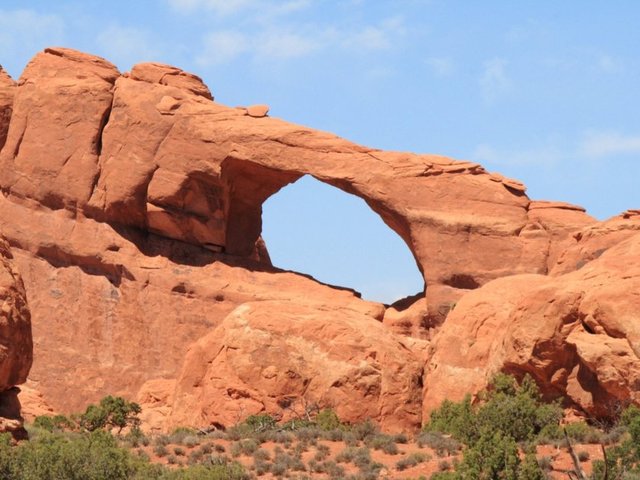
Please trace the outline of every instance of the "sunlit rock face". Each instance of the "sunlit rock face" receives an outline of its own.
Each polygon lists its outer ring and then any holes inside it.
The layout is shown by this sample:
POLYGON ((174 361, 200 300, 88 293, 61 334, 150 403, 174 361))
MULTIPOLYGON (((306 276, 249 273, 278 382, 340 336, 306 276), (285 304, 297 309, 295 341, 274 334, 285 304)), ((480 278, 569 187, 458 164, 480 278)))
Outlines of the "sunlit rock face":
POLYGON ((33 361, 33 348, 30 315, 28 307, 25 289, 21 278, 14 264, 12 254, 8 243, 0 236, 0 302, 1 306, 0 315, 0 433, 8 432, 18 439, 23 438, 27 435, 24 429, 17 395, 19 391, 16 386, 25 382, 33 361))
MULTIPOLYGON (((121 73, 105 59, 67 49, 51 48, 35 56, 17 83, 0 74, 0 138, 6 137, 0 155, 0 229, 10 242, 25 284, 33 317, 35 359, 29 383, 54 410, 75 411, 109 393, 137 397, 148 406, 148 422, 161 429, 179 422, 198 424, 233 421, 222 412, 282 413, 283 405, 313 400, 338 409, 342 404, 358 405, 358 409, 341 409, 346 420, 361 420, 363 412, 392 429, 415 428, 433 403, 429 383, 451 319, 461 323, 456 307, 504 277, 530 275, 550 281, 549 275, 569 275, 597 255, 585 245, 585 238, 602 226, 580 208, 562 203, 530 201, 522 183, 487 172, 478 164, 438 156, 374 150, 322 132, 269 117, 266 105, 231 108, 215 102, 209 89, 197 76, 157 63, 136 65, 130 73, 121 73), (361 198, 405 241, 426 281, 425 293, 390 307, 362 300, 351 290, 334 288, 272 266, 261 235, 262 202, 286 185, 307 174, 361 198), (228 352, 222 357, 208 358, 212 348, 228 352), (236 386, 236 393, 223 390, 225 379, 236 386), (215 367, 227 373, 221 381, 215 381, 215 367), (246 325, 255 341, 241 338, 246 325), (253 355, 250 348, 261 348, 265 355, 253 355), (345 345, 338 355, 331 344, 345 345)), ((636 216, 621 217, 619 230, 635 234, 636 216)), ((486 375, 508 366, 505 355, 484 367, 486 375)), ((558 392, 572 391, 568 381, 549 381, 558 392)), ((442 392, 456 388, 456 379, 441 380, 442 392)), ((564 351, 569 338, 558 337, 557 353, 564 351)), ((625 235, 610 234, 612 245, 625 235)))

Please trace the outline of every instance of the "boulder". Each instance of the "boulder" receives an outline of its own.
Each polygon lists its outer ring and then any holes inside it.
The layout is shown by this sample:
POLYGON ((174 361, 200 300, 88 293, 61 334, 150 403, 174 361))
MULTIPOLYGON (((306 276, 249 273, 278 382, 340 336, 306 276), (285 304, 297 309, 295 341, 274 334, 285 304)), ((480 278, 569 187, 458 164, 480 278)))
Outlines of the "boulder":
POLYGON ((432 344, 433 354, 427 364, 424 377, 425 388, 423 410, 425 417, 445 399, 460 400, 467 393, 480 392, 496 372, 504 371, 521 377, 528 373, 534 378, 547 398, 563 398, 566 405, 592 416, 609 418, 628 402, 640 403, 640 254, 640 233, 636 233, 608 250, 576 271, 552 277, 539 275, 519 275, 495 280, 464 296, 450 314, 432 344))
POLYGON ((396 337, 374 318, 349 310, 336 308, 329 311, 321 311, 297 302, 248 302, 234 309, 217 328, 190 347, 177 382, 170 419, 172 426, 188 424, 206 427, 213 424, 234 425, 251 414, 268 413, 284 419, 302 418, 320 408, 333 408, 343 421, 354 423, 370 418, 378 422, 385 431, 412 431, 421 425, 420 386, 423 361, 412 350, 409 342, 396 337))

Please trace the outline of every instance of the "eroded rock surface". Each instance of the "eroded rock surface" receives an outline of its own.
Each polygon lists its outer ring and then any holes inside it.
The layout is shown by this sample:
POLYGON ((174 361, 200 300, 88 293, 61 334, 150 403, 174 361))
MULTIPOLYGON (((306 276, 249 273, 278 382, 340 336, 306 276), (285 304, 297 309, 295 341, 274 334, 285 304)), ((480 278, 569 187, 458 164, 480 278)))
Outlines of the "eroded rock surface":
POLYGON ((32 364, 33 356, 33 350, 30 315, 23 283, 12 261, 12 255, 7 242, 0 236, 0 388, 0 433, 9 432, 17 439, 23 438, 27 435, 22 425, 22 420, 18 398, 18 390, 15 386, 25 382, 32 364))
POLYGON ((15 83, 0 65, 0 151, 5 144, 11 116, 13 108, 13 100, 15 89, 15 83))
MULTIPOLYGON (((507 368, 506 355, 479 349, 496 328, 515 329, 513 308, 527 290, 548 288, 530 303, 546 301, 544 295, 564 291, 567 278, 595 296, 600 287, 581 277, 589 264, 617 270, 601 261, 633 234, 637 215, 631 210, 607 223, 597 222, 578 207, 558 202, 530 201, 523 183, 486 171, 479 164, 436 156, 377 150, 266 115, 267 108, 231 108, 216 102, 201 78, 165 64, 144 63, 123 74, 105 59, 67 49, 53 47, 33 57, 17 84, 0 74, 0 137, 6 130, 6 141, 0 152, 0 230, 9 239, 29 296, 36 355, 30 378, 44 404, 57 411, 77 411, 108 393, 136 398, 149 407, 148 423, 160 428, 182 422, 228 422, 241 413, 283 410, 285 402, 324 401, 352 421, 369 414, 390 428, 416 427, 434 399, 481 387, 489 370, 507 368), (261 235, 261 203, 284 186, 307 174, 363 199, 405 241, 425 279, 427 292, 390 307, 360 299, 353 291, 322 285, 310 278, 272 267, 261 235), (435 384, 436 366, 449 363, 442 347, 456 327, 478 348, 455 355, 462 366, 489 361, 465 382, 453 380, 454 368, 435 384), (494 320, 474 330, 460 312, 474 311, 475 302, 486 306, 485 317, 494 320), (415 375, 424 365, 429 351, 431 356, 423 390, 415 375), (238 393, 224 391, 224 384, 232 384, 238 393), (217 379, 211 364, 226 374, 217 379)), ((585 408, 567 374, 565 380, 546 381, 585 408)), ((562 357, 573 336, 554 336, 551 350, 562 357)), ((608 381, 599 372, 596 383, 608 381)))
POLYGON ((376 420, 388 431, 414 430, 421 425, 421 400, 419 394, 423 361, 412 351, 410 339, 389 335, 382 324, 370 315, 348 309, 335 309, 328 318, 327 312, 295 302, 247 302, 230 313, 222 323, 190 348, 178 380, 173 401, 172 422, 174 426, 185 424, 209 425, 215 422, 229 426, 248 415, 266 412, 281 416, 285 419, 305 417, 305 408, 314 405, 334 408, 339 417, 350 422, 363 421, 368 418, 376 420))
MULTIPOLYGON (((640 221, 636 221, 634 234, 611 246, 596 259, 582 265, 579 270, 551 277, 538 275, 519 275, 495 280, 462 298, 448 317, 432 346, 433 354, 428 363, 424 378, 425 388, 424 408, 425 414, 447 398, 460 399, 467 393, 480 391, 497 371, 506 371, 522 377, 526 372, 534 377, 548 397, 564 397, 567 404, 591 415, 608 417, 628 402, 640 403, 640 251, 640 221)), ((587 236, 582 234, 583 243, 588 243, 587 236)))
POLYGON ((32 362, 32 342, 30 314, 27 304, 25 289, 22 280, 13 264, 11 251, 7 242, 0 237, 0 380, 0 391, 7 390, 26 381, 32 362))

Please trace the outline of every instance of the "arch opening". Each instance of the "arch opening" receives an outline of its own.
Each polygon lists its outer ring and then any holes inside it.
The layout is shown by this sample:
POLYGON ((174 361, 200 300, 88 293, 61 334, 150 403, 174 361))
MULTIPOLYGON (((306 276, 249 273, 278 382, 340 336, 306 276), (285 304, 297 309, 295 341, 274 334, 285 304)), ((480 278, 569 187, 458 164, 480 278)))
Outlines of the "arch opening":
POLYGON ((380 216, 371 209, 363 199, 320 181, 309 175, 305 175, 268 198, 262 205, 262 235, 274 266, 310 275, 319 281, 336 286, 352 288, 360 293, 364 299, 390 304, 398 300, 424 291, 424 279, 410 250, 400 236, 384 223, 380 216))

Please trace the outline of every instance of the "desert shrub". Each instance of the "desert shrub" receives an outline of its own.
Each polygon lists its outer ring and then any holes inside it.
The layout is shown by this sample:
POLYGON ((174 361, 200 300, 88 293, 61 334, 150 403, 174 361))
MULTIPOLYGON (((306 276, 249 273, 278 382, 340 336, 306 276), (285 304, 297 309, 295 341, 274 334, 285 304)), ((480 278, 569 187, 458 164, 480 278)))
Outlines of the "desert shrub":
POLYGON ((534 453, 530 453, 525 456, 524 460, 520 466, 518 472, 518 480, 546 480, 546 475, 540 465, 534 453))
POLYGON ((477 436, 477 424, 473 408, 471 402, 471 398, 468 394, 461 402, 456 403, 449 400, 445 400, 438 409, 431 412, 430 419, 423 430, 429 432, 433 432, 448 433, 463 442, 468 443, 477 436))
MULTIPOLYGON (((620 425, 627 429, 629 435, 627 439, 616 445, 607 448, 607 466, 608 478, 618 478, 631 479, 640 477, 640 408, 634 406, 630 406, 622 412, 620 419, 620 425)), ((600 460, 593 461, 593 478, 603 478, 605 467, 604 462, 600 460)))
POLYGON ((175 455, 180 456, 184 456, 185 454, 186 453, 184 448, 178 446, 173 449, 175 455))
POLYGON ((224 445, 220 444, 215 444, 213 448, 214 448, 215 452, 220 453, 225 453, 226 450, 224 445))
POLYGON ((165 445, 161 444, 157 444, 153 449, 154 454, 158 456, 159 457, 165 457, 169 453, 167 448, 165 445))
POLYGON ((213 445, 209 443, 205 443, 200 446, 199 450, 203 455, 207 454, 211 454, 213 451, 213 445))
POLYGON ((421 448, 427 446, 434 450, 438 456, 452 455, 458 452, 461 448, 461 443, 450 436, 436 431, 427 431, 420 434, 417 439, 418 446, 421 448))
POLYGON ((286 452, 281 449, 276 448, 273 453, 275 454, 271 471, 275 474, 273 470, 276 465, 280 465, 286 467, 285 471, 291 470, 296 471, 306 471, 306 467, 302 461, 300 455, 292 455, 286 452))
POLYGON ((34 420, 33 425, 36 427, 41 428, 49 432, 70 430, 74 430, 77 424, 67 417, 63 415, 45 416, 37 416, 34 420))
POLYGON ((259 414, 255 415, 251 415, 244 420, 243 425, 247 427, 254 432, 258 432, 275 429, 277 425, 276 419, 270 415, 266 414, 259 414))
POLYGON ((491 478, 517 479, 518 470, 520 463, 517 445, 513 438, 498 431, 492 434, 486 431, 472 446, 465 450, 462 462, 456 471, 466 478, 478 479, 482 478, 493 479, 491 478))
POLYGON ((358 446, 359 442, 358 438, 357 437, 354 433, 350 431, 346 431, 343 435, 343 442, 348 446, 354 447, 358 446))
POLYGON ((446 401, 433 413, 421 436, 418 440, 419 444, 433 444, 437 453, 442 454, 445 449, 437 443, 444 439, 436 436, 429 437, 423 436, 437 432, 450 434, 457 440, 468 446, 464 449, 462 462, 455 469, 456 475, 466 479, 493 479, 536 480, 544 478, 544 473, 532 453, 528 453, 522 462, 518 453, 518 442, 531 446, 534 440, 544 435, 553 436, 557 435, 562 412, 558 402, 547 404, 543 403, 539 390, 533 379, 527 375, 519 385, 511 375, 497 374, 491 382, 488 390, 480 395, 479 405, 473 405, 469 396, 459 403, 446 401))
POLYGON ((419 452, 415 452, 398 461, 396 464, 396 468, 400 471, 402 471, 420 464, 430 459, 431 458, 427 455, 419 452))
POLYGON ((138 462, 144 463, 143 459, 136 458, 123 448, 119 447, 116 441, 110 434, 100 430, 86 434, 49 434, 40 436, 37 440, 22 443, 16 447, 11 447, 7 436, 0 441, 0 478, 16 478, 34 480, 59 478, 64 479, 97 479, 102 478, 125 479, 132 477, 141 467, 138 462))
POLYGON ((567 434, 573 442, 584 443, 601 443, 602 438, 599 430, 589 425, 585 422, 574 422, 563 426, 567 434))
MULTIPOLYGON (((182 468, 171 471, 164 472, 161 477, 152 477, 163 480, 249 480, 251 477, 240 464, 234 463, 225 463, 225 464, 209 466, 200 465, 192 466, 188 468, 182 468)), ((138 477, 142 480, 146 480, 148 477, 138 477)))
POLYGON ((376 435, 369 437, 366 442, 366 445, 376 450, 380 450, 387 454, 394 455, 398 454, 399 452, 398 448, 395 442, 395 438, 393 436, 384 434, 376 434, 376 435))
POLYGON ((204 454, 203 453, 200 449, 196 449, 196 450, 191 451, 189 455, 188 460, 189 465, 193 465, 201 462, 203 458, 204 454))
POLYGON ((314 458, 317 461, 323 461, 328 458, 329 454, 330 454, 330 450, 328 446, 323 444, 318 444, 316 447, 316 452, 314 458))
POLYGON ((268 451, 262 448, 259 448, 254 451, 252 455, 254 459, 254 461, 265 461, 270 459, 270 455, 268 451))
POLYGON ((254 460, 253 468, 257 476, 262 476, 269 472, 270 471, 270 467, 269 463, 266 462, 261 460, 254 460))
POLYGON ((336 480, 345 478, 345 469, 334 461, 326 461, 324 465, 324 470, 331 480, 336 480))
POLYGON ((562 416, 562 411, 558 403, 547 404, 543 403, 537 386, 531 377, 526 375, 519 386, 513 377, 503 374, 498 374, 490 385, 491 389, 487 395, 487 401, 479 409, 477 413, 479 433, 485 430, 497 430, 512 437, 516 441, 530 441, 547 425, 558 424, 562 416))
POLYGON ((138 426, 133 426, 130 430, 124 437, 126 444, 133 448, 137 448, 140 444, 144 444, 148 445, 149 441, 148 439, 142 431, 138 426))
POLYGON ((240 448, 241 454, 248 456, 250 456, 261 447, 256 440, 252 439, 244 439, 246 440, 241 440, 238 444, 240 448))
POLYGON ((98 405, 89 405, 86 410, 80 417, 80 426, 89 431, 94 431, 98 429, 113 428, 118 428, 118 433, 124 428, 128 426, 133 427, 137 427, 140 422, 139 415, 141 411, 140 407, 137 403, 128 401, 121 397, 105 396, 98 405))
POLYGON ((281 429, 287 431, 294 431, 300 428, 305 428, 314 427, 315 425, 314 421, 304 418, 293 418, 284 423, 280 427, 281 429))
POLYGON ((357 440, 363 441, 370 437, 380 433, 379 427, 370 419, 368 419, 363 422, 356 424, 351 427, 351 431, 355 436, 357 440))
POLYGON ((406 444, 410 441, 407 435, 403 433, 399 433, 401 434, 396 434, 392 435, 392 437, 395 443, 400 444, 406 444))
POLYGON ((242 449, 240 445, 239 441, 231 444, 230 449, 230 453, 233 458, 235 458, 239 457, 242 453, 242 449))
POLYGON ((602 443, 606 445, 610 445, 615 444, 620 442, 627 431, 626 427, 620 425, 616 425, 601 434, 601 439, 602 443))
POLYGON ((544 456, 539 459, 538 460, 538 464, 540 468, 544 471, 548 471, 552 470, 553 466, 552 465, 553 461, 551 457, 549 456, 544 456))
POLYGON ((425 427, 425 431, 436 431, 450 434, 460 441, 469 445, 475 443, 485 432, 500 432, 516 441, 531 441, 537 434, 550 425, 557 425, 563 412, 557 403, 543 404, 537 385, 527 374, 519 386, 512 376, 499 373, 492 381, 489 389, 483 396, 481 405, 474 407, 471 403, 471 399, 468 395, 463 401, 456 403, 447 400, 431 414, 431 418, 425 427))
POLYGON ((184 445, 189 448, 192 448, 200 444, 200 440, 201 441, 199 437, 194 435, 187 435, 183 440, 183 445, 184 445))
POLYGON ((440 471, 431 475, 430 480, 460 480, 460 476, 456 473, 451 471, 440 471))
POLYGON ((372 462, 370 451, 367 447, 362 447, 355 450, 352 462, 353 464, 362 469, 364 467, 368 465, 372 462))
POLYGON ((156 437, 155 436, 154 443, 156 445, 161 445, 165 446, 169 444, 170 442, 169 437, 166 435, 160 435, 156 437))
POLYGON ((330 441, 335 442, 343 441, 345 433, 344 430, 340 429, 335 429, 333 430, 325 431, 322 436, 322 438, 330 441))
POLYGON ((358 449, 354 447, 347 447, 341 451, 337 454, 335 458, 336 462, 341 463, 348 463, 352 462, 355 456, 358 449))
POLYGON ((588 461, 590 459, 590 455, 588 451, 581 450, 583 451, 577 451, 577 456, 579 460, 579 461, 584 462, 588 461))
POLYGON ((168 437, 168 443, 171 443, 181 445, 185 444, 185 440, 190 437, 194 437, 198 434, 194 429, 183 427, 179 427, 174 429, 168 437))
POLYGON ((338 429, 342 426, 342 423, 337 415, 334 410, 328 408, 322 410, 316 415, 315 419, 315 423, 318 428, 324 431, 329 431, 333 430, 338 429))

